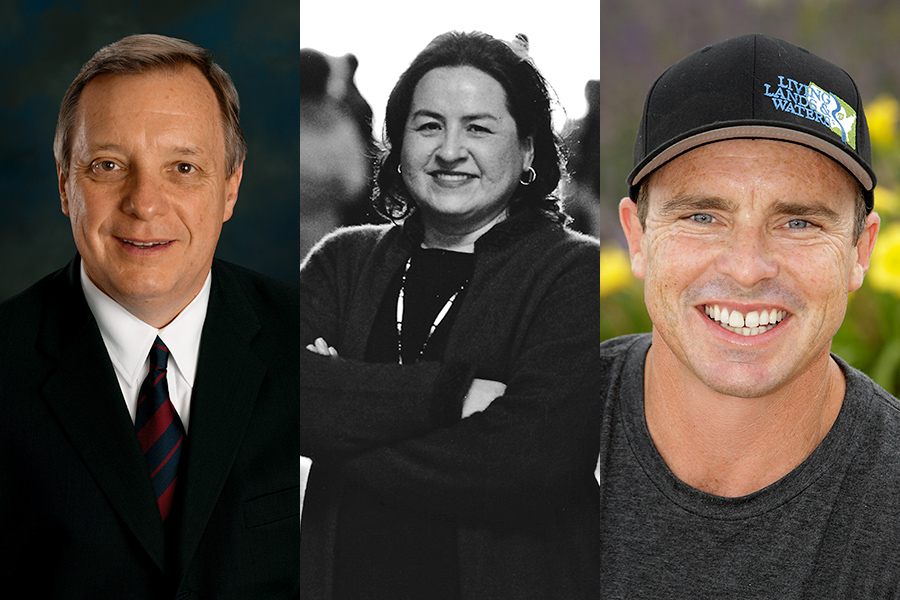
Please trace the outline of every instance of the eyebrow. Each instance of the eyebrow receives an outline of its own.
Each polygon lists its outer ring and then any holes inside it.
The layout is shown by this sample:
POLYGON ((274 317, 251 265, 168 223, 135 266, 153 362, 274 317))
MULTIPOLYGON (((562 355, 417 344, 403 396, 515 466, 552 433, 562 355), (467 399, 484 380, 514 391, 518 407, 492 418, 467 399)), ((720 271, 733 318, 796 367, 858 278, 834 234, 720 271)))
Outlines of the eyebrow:
POLYGON ((121 152, 125 151, 123 147, 117 144, 111 143, 105 144, 91 144, 87 146, 87 152, 91 154, 97 152, 114 151, 121 152))
POLYGON ((716 196, 704 196, 680 195, 663 201, 657 212, 662 216, 670 216, 690 211, 698 211, 715 210, 727 212, 733 212, 738 208, 735 203, 716 196))
MULTIPOLYGON (((442 114, 425 109, 420 109, 410 114, 410 120, 419 117, 423 117, 432 118, 443 121, 445 118, 442 114)), ((489 113, 478 113, 470 115, 466 115, 462 117, 462 120, 467 121, 472 121, 484 119, 499 121, 499 118, 489 113)))
POLYGON ((172 152, 175 154, 191 156, 201 156, 205 154, 203 150, 198 148, 181 146, 182 147, 178 147, 172 148, 172 152))
MULTIPOLYGON (((671 216, 686 212, 714 210, 726 212, 735 212, 738 207, 736 203, 719 197, 682 195, 674 197, 663 202, 658 211, 661 216, 671 216)), ((834 222, 841 221, 841 216, 837 212, 822 203, 816 202, 809 204, 787 201, 777 201, 768 210, 769 215, 787 215, 801 217, 817 217, 834 222)))
POLYGON ((770 211, 773 214, 779 214, 803 217, 817 217, 834 222, 840 221, 842 216, 829 207, 817 202, 812 204, 804 204, 785 201, 779 201, 774 204, 770 211))
MULTIPOLYGON (((98 152, 112 151, 121 152, 127 152, 126 148, 118 144, 112 143, 107 143, 103 144, 96 144, 88 147, 88 152, 92 154, 98 152)), ((205 154, 201 148, 189 146, 176 146, 171 148, 170 147, 170 152, 177 155, 196 156, 201 156, 205 154)))

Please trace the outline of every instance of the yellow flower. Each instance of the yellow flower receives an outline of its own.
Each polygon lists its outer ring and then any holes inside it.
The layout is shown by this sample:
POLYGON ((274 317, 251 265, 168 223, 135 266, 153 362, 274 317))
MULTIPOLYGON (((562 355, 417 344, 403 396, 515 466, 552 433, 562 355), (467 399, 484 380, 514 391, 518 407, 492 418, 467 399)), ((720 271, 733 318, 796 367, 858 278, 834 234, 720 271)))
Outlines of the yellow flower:
POLYGON ((606 244, 601 247, 600 258, 600 296, 602 297, 610 295, 625 288, 632 283, 633 279, 629 254, 617 245, 613 244, 606 244))
POLYGON ((865 112, 872 144, 879 147, 889 147, 895 144, 897 138, 896 134, 898 119, 900 115, 900 105, 896 99, 884 94, 879 96, 868 105, 865 112))
POLYGON ((879 233, 871 259, 870 269, 868 275, 869 281, 874 288, 892 293, 900 298, 900 223, 893 223, 882 229, 879 233))
POLYGON ((876 187, 874 193, 874 210, 883 216, 887 216, 897 214, 900 209, 900 196, 893 190, 883 187, 876 187))

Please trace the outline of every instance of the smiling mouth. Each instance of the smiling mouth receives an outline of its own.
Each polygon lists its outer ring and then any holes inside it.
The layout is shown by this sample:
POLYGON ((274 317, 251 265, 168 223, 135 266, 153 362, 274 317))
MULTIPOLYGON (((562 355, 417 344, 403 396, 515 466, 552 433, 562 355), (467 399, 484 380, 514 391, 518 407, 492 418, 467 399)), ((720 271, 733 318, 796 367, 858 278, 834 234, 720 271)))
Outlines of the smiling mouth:
POLYGON ((452 182, 460 182, 476 178, 476 176, 468 173, 449 171, 435 171, 430 173, 431 176, 439 181, 452 182))
POLYGON ((749 311, 746 315, 736 310, 729 310, 718 305, 704 305, 705 312, 709 318, 725 329, 739 335, 748 336, 755 336, 767 332, 776 326, 789 314, 785 311, 773 308, 759 311, 749 311))
POLYGON ((120 238, 122 242, 135 246, 135 247, 144 249, 164 245, 171 243, 171 241, 159 242, 142 242, 136 241, 120 238))

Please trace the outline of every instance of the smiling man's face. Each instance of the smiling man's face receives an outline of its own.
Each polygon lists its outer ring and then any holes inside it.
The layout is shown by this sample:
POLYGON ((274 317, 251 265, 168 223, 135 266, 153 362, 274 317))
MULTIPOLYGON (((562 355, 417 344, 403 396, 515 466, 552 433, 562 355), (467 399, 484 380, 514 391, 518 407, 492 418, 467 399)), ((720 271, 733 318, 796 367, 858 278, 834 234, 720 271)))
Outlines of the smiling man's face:
POLYGON ((845 315, 848 293, 861 286, 878 228, 878 215, 870 214, 864 234, 854 243, 854 218, 858 187, 853 178, 831 159, 809 148, 786 142, 756 139, 720 141, 692 150, 660 168, 648 181, 648 210, 645 228, 641 228, 633 202, 623 201, 620 212, 629 242, 634 273, 645 281, 645 301, 652 320, 656 350, 673 354, 688 377, 719 393, 742 397, 758 397, 779 389, 821 361, 828 361, 831 342, 845 315))
POLYGON ((74 128, 69 171, 58 175, 63 212, 70 217, 74 238, 86 272, 93 283, 136 316, 156 327, 163 327, 193 299, 206 281, 222 225, 233 213, 243 168, 226 178, 224 135, 221 114, 212 87, 195 67, 186 66, 176 70, 158 70, 136 75, 100 75, 86 84, 79 102, 74 128))

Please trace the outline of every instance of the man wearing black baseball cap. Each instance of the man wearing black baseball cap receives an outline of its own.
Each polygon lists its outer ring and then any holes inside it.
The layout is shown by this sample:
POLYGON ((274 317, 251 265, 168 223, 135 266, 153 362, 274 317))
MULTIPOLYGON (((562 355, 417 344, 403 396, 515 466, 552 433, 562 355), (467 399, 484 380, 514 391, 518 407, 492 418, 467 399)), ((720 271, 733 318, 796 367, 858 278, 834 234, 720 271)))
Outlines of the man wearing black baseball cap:
POLYGON ((845 315, 848 295, 862 284, 879 228, 879 217, 872 211, 875 180, 864 110, 855 83, 843 70, 797 46, 765 35, 746 35, 698 50, 664 72, 649 90, 636 141, 628 196, 620 203, 620 217, 629 244, 633 273, 644 281, 645 302, 653 324, 652 334, 622 337, 604 343, 606 420, 596 475, 601 488, 600 565, 604 598, 840 598, 897 597, 900 584, 900 402, 830 352, 831 342, 845 315))

